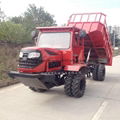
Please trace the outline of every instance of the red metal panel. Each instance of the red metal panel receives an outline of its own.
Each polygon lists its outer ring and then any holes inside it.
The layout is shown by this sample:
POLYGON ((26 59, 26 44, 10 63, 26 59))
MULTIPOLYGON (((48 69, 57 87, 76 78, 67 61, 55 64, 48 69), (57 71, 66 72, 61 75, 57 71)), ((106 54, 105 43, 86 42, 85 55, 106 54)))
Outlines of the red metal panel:
POLYGON ((86 64, 77 64, 75 65, 69 65, 65 66, 64 70, 67 71, 79 71, 81 68, 86 67, 86 64))

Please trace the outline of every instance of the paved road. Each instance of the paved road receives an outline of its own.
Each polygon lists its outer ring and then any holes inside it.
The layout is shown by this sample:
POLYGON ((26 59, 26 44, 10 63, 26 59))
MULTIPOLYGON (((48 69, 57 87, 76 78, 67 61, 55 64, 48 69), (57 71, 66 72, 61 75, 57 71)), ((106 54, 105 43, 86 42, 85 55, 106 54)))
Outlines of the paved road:
POLYGON ((37 93, 33 92, 23 85, 19 84, 4 88, 0 89, 0 120, 120 120, 120 56, 118 56, 114 58, 114 60, 113 67, 107 67, 107 71, 106 80, 103 82, 97 82, 92 80, 88 80, 87 82, 87 86, 86 91, 84 97, 78 99, 65 96, 64 93, 63 86, 58 88, 54 88, 49 91, 45 93, 37 93))

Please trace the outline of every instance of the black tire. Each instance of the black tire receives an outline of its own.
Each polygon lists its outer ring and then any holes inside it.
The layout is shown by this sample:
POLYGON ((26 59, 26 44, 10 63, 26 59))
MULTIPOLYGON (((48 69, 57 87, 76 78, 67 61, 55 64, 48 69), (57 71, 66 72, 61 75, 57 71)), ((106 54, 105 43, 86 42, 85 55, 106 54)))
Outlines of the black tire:
POLYGON ((66 95, 71 96, 72 96, 72 77, 71 76, 67 76, 65 80, 64 87, 64 91, 66 95))
POLYGON ((96 65, 93 71, 93 79, 97 81, 104 81, 105 77, 105 73, 106 69, 105 71, 105 65, 103 64, 98 64, 100 65, 96 65))
POLYGON ((72 95, 77 98, 82 97, 84 94, 86 86, 86 82, 85 75, 78 75, 74 77, 72 84, 72 95))
POLYGON ((106 70, 105 69, 105 65, 101 64, 100 64, 98 68, 98 79, 96 80, 100 81, 104 81, 105 80, 105 76, 106 70))
POLYGON ((92 75, 93 75, 93 80, 97 80, 98 78, 98 65, 95 65, 94 68, 92 75))
POLYGON ((33 87, 29 87, 29 89, 35 92, 42 92, 40 93, 47 91, 46 89, 35 88, 33 87))

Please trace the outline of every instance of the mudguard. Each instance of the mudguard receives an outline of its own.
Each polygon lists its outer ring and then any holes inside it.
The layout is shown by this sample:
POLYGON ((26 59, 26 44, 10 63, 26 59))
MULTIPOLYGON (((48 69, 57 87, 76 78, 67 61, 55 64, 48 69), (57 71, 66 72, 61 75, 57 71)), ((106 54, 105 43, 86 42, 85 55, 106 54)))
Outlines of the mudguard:
POLYGON ((86 67, 86 64, 77 64, 75 65, 69 65, 65 66, 64 70, 67 71, 79 71, 81 68, 86 67))

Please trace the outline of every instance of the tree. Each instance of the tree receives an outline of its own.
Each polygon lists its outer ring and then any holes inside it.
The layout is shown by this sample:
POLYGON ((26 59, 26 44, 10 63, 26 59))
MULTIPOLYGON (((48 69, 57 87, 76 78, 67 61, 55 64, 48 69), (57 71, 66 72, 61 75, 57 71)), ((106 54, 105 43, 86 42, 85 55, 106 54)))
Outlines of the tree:
POLYGON ((54 16, 49 14, 48 12, 44 12, 46 11, 41 7, 37 8, 34 4, 30 4, 28 9, 27 10, 24 14, 24 25, 25 25, 27 29, 31 30, 38 26, 42 26, 40 27, 47 26, 51 26, 56 25, 54 19, 53 18, 54 16))
POLYGON ((24 20, 25 19, 21 16, 15 17, 17 16, 10 18, 8 19, 16 24, 23 24, 24 20))
POLYGON ((54 16, 44 10, 45 9, 41 7, 37 8, 34 4, 30 4, 28 8, 24 13, 23 16, 13 17, 9 20, 11 21, 18 24, 23 24, 24 27, 25 25, 26 30, 30 32, 31 31, 36 27, 41 26, 39 27, 50 26, 56 26, 55 22, 56 23, 57 22, 53 19, 54 17, 54 16))

